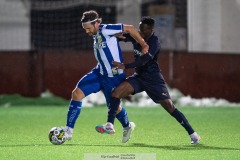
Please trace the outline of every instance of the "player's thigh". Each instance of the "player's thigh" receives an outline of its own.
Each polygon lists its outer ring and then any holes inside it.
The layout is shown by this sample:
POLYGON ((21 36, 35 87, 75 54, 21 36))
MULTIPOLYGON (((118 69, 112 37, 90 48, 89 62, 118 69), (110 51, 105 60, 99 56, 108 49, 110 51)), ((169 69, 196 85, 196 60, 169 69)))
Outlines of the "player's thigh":
POLYGON ((77 88, 79 88, 84 94, 86 96, 90 95, 92 93, 96 93, 101 90, 101 85, 100 80, 98 75, 93 72, 91 72, 89 73, 82 78, 80 80, 77 84, 77 88))
POLYGON ((113 97, 120 98, 120 99, 128 96, 133 93, 134 93, 134 89, 131 84, 127 81, 125 81, 123 82, 113 90, 112 94, 111 94, 113 97))

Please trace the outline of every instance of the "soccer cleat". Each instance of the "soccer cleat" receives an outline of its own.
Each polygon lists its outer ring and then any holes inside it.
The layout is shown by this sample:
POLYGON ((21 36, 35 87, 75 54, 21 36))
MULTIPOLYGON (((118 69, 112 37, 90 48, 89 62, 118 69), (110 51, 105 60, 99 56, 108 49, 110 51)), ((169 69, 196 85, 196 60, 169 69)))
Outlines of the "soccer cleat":
POLYGON ((115 130, 112 123, 107 122, 105 125, 97 125, 95 128, 97 132, 104 134, 114 134, 115 132, 115 130))
POLYGON ((199 144, 199 142, 201 138, 195 131, 194 133, 190 135, 191 144, 199 144))
POLYGON ((66 140, 70 141, 72 139, 73 129, 67 126, 65 127, 63 127, 65 132, 64 136, 66 137, 66 140))
POLYGON ((129 122, 129 126, 124 128, 123 127, 123 132, 122 143, 126 143, 130 138, 133 131, 135 127, 135 123, 133 122, 129 122))

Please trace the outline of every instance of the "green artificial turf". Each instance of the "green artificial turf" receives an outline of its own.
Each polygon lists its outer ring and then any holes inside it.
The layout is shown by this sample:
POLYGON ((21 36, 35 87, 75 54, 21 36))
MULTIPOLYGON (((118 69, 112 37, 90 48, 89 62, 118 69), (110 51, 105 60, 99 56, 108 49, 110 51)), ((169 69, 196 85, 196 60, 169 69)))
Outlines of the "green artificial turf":
POLYGON ((0 107, 0 160, 85 160, 84 156, 89 153, 97 153, 103 155, 103 157, 98 159, 117 160, 117 158, 105 158, 104 155, 111 154, 117 155, 126 154, 148 154, 146 153, 156 154, 157 160, 235 160, 240 159, 240 107, 208 107, 204 108, 186 107, 179 108, 185 115, 194 128, 201 136, 201 142, 197 145, 191 145, 189 137, 186 131, 179 125, 175 119, 168 114, 162 107, 148 108, 126 107, 130 120, 135 122, 136 126, 131 139, 125 144, 121 143, 122 130, 119 122, 115 120, 115 127, 116 133, 113 135, 98 134, 95 130, 95 125, 105 123, 107 116, 107 111, 106 107, 83 108, 80 116, 76 124, 72 141, 59 145, 52 145, 48 139, 48 131, 55 126, 64 126, 65 123, 68 106, 49 106, 45 105, 39 106, 27 106, 22 105, 18 106, 4 106, 0 107))

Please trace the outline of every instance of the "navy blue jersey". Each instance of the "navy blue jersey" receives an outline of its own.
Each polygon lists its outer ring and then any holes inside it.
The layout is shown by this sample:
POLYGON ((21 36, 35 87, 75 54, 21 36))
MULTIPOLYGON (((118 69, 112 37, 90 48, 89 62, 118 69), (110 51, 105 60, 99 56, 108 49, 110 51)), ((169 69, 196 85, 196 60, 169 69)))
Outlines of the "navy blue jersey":
MULTIPOLYGON (((158 56, 160 52, 160 44, 158 40, 158 37, 153 34, 151 36, 147 41, 147 43, 149 46, 149 51, 147 57, 148 58, 141 59, 141 58, 146 55, 142 55, 141 51, 142 49, 141 45, 137 43, 135 39, 133 38, 128 34, 124 34, 125 39, 119 39, 120 41, 129 42, 129 41, 132 42, 134 49, 134 53, 135 63, 136 61, 140 62, 146 60, 146 64, 142 65, 137 66, 136 64, 135 70, 137 74, 141 74, 145 72, 152 73, 160 72, 160 70, 158 64, 158 56)), ((126 68, 130 68, 132 67, 128 67, 126 68)))
POLYGON ((145 91, 152 100, 156 103, 160 103, 161 100, 170 99, 170 96, 164 79, 160 71, 160 69, 158 65, 158 56, 160 52, 160 44, 157 37, 153 33, 151 36, 147 41, 147 43, 149 46, 149 50, 148 54, 144 54, 142 55, 141 51, 141 47, 129 34, 125 34, 123 35, 127 38, 125 39, 121 40, 126 42, 131 41, 134 47, 134 56, 135 60, 133 63, 125 64, 125 68, 135 68, 136 72, 136 73, 126 79, 127 82, 134 88, 134 92, 133 94, 139 93, 143 91, 145 91))

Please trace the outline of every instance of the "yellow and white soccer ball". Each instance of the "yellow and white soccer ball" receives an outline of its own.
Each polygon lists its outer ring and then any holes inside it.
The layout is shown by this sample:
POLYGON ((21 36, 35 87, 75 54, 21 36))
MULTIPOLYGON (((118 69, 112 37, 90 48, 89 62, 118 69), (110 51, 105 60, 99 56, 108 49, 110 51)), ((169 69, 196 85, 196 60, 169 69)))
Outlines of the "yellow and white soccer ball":
POLYGON ((59 145, 63 144, 66 140, 64 128, 62 127, 54 127, 52 128, 51 128, 48 135, 49 139, 50 142, 55 145, 59 145))

